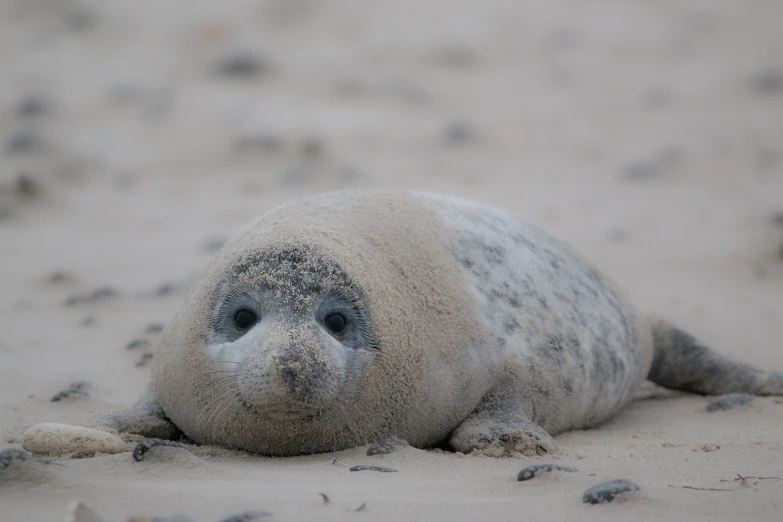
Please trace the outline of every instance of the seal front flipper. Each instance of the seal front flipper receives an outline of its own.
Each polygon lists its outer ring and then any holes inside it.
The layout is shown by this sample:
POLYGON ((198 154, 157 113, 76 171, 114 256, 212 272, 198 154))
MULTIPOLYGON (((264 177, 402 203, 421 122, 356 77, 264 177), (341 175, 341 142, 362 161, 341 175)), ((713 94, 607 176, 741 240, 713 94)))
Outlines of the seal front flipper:
POLYGON ((762 370, 746 364, 732 361, 704 345, 687 333, 664 321, 657 320, 653 322, 654 356, 648 379, 657 384, 667 388, 707 395, 720 395, 730 393, 744 393, 758 395, 783 395, 783 375, 773 371, 762 370))
POLYGON ((135 406, 126 410, 111 414, 103 415, 93 420, 95 425, 112 428, 124 432, 141 435, 148 438, 174 440, 181 439, 182 433, 165 415, 154 392, 148 389, 135 406))
POLYGON ((543 455, 556 451, 556 446, 551 436, 542 428, 534 423, 522 410, 521 402, 518 398, 495 395, 485 398, 472 414, 455 429, 450 438, 450 444, 454 450, 465 453, 476 451, 492 456, 514 456, 521 453, 528 456, 543 455))

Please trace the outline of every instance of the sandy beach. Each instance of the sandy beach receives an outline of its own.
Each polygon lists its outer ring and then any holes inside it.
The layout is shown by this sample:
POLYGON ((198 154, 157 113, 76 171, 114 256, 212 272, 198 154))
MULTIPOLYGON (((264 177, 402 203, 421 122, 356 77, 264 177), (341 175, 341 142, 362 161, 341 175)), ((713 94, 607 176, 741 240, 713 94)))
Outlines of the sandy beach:
MULTIPOLYGON (((462 196, 506 209, 569 243, 619 286, 640 310, 665 316, 722 353, 767 369, 783 370, 783 8, 774 0, 745 3, 717 0, 640 2, 556 0, 479 3, 441 0, 382 2, 289 0, 161 1, 3 0, 0 4, 0 434, 0 449, 19 448, 24 430, 37 423, 84 424, 96 415, 130 406, 144 391, 158 334, 221 243, 266 210, 307 195, 343 188, 415 188, 462 196), (86 383, 61 401, 51 399, 75 383, 86 383)), ((492 458, 409 448, 388 455, 367 457, 367 447, 306 457, 271 458, 214 448, 156 449, 156 458, 134 463, 129 453, 59 460, 14 477, 0 475, 1 521, 64 521, 70 504, 81 500, 108 522, 183 514, 198 522, 211 522, 249 510, 269 511, 273 520, 655 520, 781 520, 783 510, 783 398, 762 398, 727 411, 706 412, 708 398, 671 392, 648 385, 625 411, 598 428, 555 436, 559 453, 539 458, 492 458), (616 477, 634 481, 642 490, 610 504, 594 506, 581 502, 584 490, 616 477), (577 467, 577 473, 552 473, 524 483, 515 480, 520 468, 543 461, 577 467), (358 464, 388 466, 398 473, 350 472, 358 464)))

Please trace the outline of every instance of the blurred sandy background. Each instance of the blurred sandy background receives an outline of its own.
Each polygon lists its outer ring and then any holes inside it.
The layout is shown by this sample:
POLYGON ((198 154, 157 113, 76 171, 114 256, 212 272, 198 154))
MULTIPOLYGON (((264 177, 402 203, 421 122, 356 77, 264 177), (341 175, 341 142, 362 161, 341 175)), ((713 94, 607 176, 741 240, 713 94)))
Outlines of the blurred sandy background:
MULTIPOLYGON (((153 1, 1 0, 0 5, 0 427, 0 446, 15 444, 26 427, 39 421, 82 422, 96 413, 132 404, 144 388, 157 332, 221 242, 263 211, 291 199, 327 190, 356 187, 420 188, 464 196, 506 208, 569 242, 619 284, 641 309, 657 312, 687 328, 717 349, 758 365, 783 370, 783 6, 778 0, 622 1, 389 1, 231 0, 153 1), (77 380, 91 383, 89 394, 51 403, 52 396, 77 380)), ((676 397, 670 400, 641 400, 600 429, 557 436, 562 464, 576 464, 582 473, 517 484, 515 472, 537 459, 491 459, 412 450, 377 458, 400 474, 348 473, 347 466, 368 461, 364 449, 285 460, 232 455, 155 465, 134 464, 128 455, 67 461, 54 480, 22 485, 4 484, 0 494, 0 520, 61 520, 72 500, 83 500, 110 521, 133 515, 187 515, 207 522, 247 509, 266 509, 280 520, 497 520, 540 519, 603 520, 608 516, 642 520, 780 520, 783 479, 738 480, 742 476, 783 477, 783 403, 767 398, 730 412, 707 414, 703 397, 676 397), (643 489, 631 502, 595 507, 581 504, 581 492, 595 483, 619 477, 635 480, 643 489), (327 492, 333 502, 325 506, 318 492, 327 492)))

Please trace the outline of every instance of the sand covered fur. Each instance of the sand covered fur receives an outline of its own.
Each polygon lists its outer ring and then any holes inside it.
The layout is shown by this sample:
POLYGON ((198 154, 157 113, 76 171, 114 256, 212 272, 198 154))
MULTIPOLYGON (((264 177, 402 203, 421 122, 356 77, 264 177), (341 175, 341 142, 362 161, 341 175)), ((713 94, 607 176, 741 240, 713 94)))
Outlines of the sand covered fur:
POLYGON ((426 209, 403 193, 360 193, 328 196, 276 210, 252 224, 230 241, 212 262, 163 335, 153 371, 152 385, 170 419, 194 440, 254 448, 263 453, 304 453, 367 443, 396 434, 387 430, 399 431, 412 445, 431 441, 435 432, 444 438, 479 401, 490 380, 489 370, 451 363, 474 337, 482 337, 482 330, 458 267, 448 256, 440 228, 426 209), (239 406, 209 399, 219 397, 220 384, 203 350, 202 336, 210 313, 210 299, 228 269, 260 249, 286 248, 300 244, 340 263, 366 294, 372 312, 373 328, 379 344, 387 348, 369 369, 360 395, 345 405, 345 409, 328 425, 320 423, 313 433, 304 430, 272 432, 266 424, 255 426, 256 419, 239 406), (262 425, 269 443, 253 441, 262 425), (422 425, 421 418, 427 418, 429 425, 422 425), (468 387, 457 387, 457 383, 468 383, 468 387))
POLYGON ((467 200, 423 192, 341 191, 306 199, 275 209, 247 226, 221 249, 163 333, 148 392, 133 411, 108 417, 107 427, 154 436, 138 428, 145 415, 166 422, 199 444, 214 444, 278 457, 343 450, 396 435, 423 449, 445 443, 457 451, 495 456, 540 455, 557 451, 552 436, 568 429, 592 427, 608 419, 629 403, 645 377, 665 386, 700 393, 783 394, 783 376, 726 359, 670 323, 646 321, 606 279, 568 247, 537 228, 502 211, 467 200), (339 328, 331 329, 327 317, 339 315, 339 328))

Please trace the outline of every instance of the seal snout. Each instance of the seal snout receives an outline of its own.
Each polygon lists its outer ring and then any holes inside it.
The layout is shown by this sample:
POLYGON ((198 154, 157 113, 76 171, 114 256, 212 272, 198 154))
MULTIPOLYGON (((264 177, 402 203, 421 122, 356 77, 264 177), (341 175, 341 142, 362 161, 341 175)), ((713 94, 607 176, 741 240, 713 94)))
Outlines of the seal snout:
POLYGON ((306 413, 322 409, 330 403, 335 392, 333 371, 328 370, 333 367, 325 350, 316 343, 301 339, 291 339, 272 347, 265 347, 266 356, 249 366, 238 381, 242 402, 259 412, 288 414, 295 413, 306 413))

